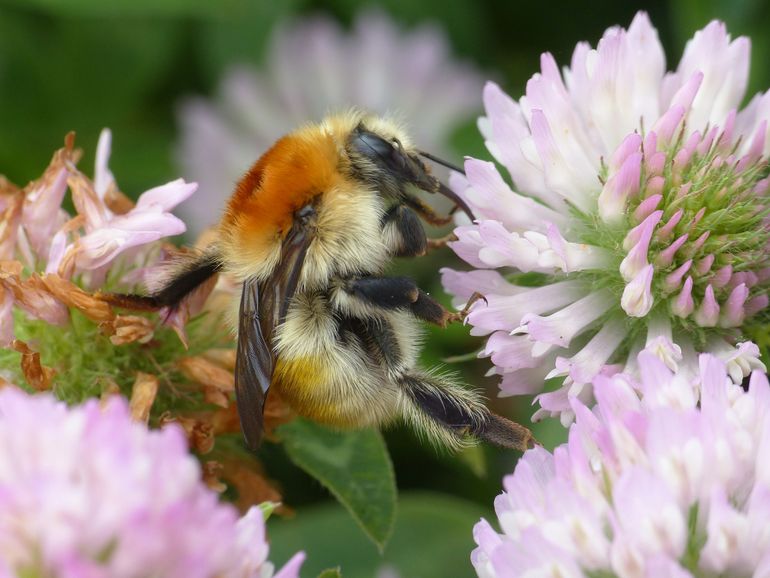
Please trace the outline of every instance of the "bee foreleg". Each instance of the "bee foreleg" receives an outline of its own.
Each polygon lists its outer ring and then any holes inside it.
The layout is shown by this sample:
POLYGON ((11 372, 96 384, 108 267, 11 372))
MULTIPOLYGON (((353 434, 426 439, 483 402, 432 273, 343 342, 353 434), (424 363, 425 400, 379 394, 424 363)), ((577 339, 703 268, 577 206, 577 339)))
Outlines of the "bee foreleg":
POLYGON ((382 219, 382 231, 385 242, 394 255, 406 257, 425 255, 428 243, 425 231, 417 213, 405 205, 394 205, 382 219))
POLYGON ((499 446, 524 451, 534 444, 532 433, 526 428, 489 411, 475 393, 462 387, 447 376, 431 375, 420 372, 401 376, 399 382, 407 401, 403 416, 419 430, 432 439, 455 450, 469 443, 467 436, 472 436, 499 446))
POLYGON ((404 192, 403 197, 403 202, 412 209, 424 220, 428 223, 435 226, 442 226, 447 225, 452 222, 453 214, 456 209, 452 210, 448 216, 442 216, 435 212, 433 208, 419 198, 404 192))
POLYGON ((445 247, 448 243, 453 242, 458 240, 457 235, 453 232, 448 233, 448 234, 438 238, 431 238, 427 240, 427 246, 428 250, 433 250, 445 247))

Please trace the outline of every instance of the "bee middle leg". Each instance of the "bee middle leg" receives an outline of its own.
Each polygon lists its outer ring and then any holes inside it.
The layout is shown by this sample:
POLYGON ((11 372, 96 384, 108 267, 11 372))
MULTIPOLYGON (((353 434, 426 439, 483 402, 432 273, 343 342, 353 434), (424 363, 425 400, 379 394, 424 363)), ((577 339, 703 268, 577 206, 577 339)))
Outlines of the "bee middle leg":
POLYGON ((399 309, 408 309, 415 317, 435 324, 444 327, 449 323, 458 320, 457 314, 448 310, 428 294, 419 288, 413 280, 406 277, 375 277, 350 278, 345 281, 344 290, 349 294, 369 305, 388 310, 399 309))

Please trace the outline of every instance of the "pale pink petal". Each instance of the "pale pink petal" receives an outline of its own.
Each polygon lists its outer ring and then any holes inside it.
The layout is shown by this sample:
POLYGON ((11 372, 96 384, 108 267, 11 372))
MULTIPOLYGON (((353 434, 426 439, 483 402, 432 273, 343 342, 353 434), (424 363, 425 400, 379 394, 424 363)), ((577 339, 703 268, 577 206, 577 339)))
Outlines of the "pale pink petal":
POLYGON ((487 343, 481 355, 489 356, 494 364, 505 372, 516 371, 520 369, 531 368, 539 364, 539 360, 532 358, 532 342, 522 335, 511 335, 504 331, 497 331, 488 338, 487 343))
POLYGON ((749 520, 733 507, 729 502, 723 490, 717 489, 712 494, 709 502, 706 540, 701 553, 700 564, 705 570, 718 574, 724 573, 731 560, 735 555, 735 549, 746 543, 749 538, 749 520))
POLYGON ((103 266, 115 259, 119 254, 128 249, 158 240, 164 237, 183 233, 185 229, 184 223, 173 215, 166 213, 146 213, 139 212, 115 218, 106 228, 101 228, 80 238, 76 244, 76 265, 82 269, 95 269, 103 266))
POLYGON ((595 269, 605 269, 611 260, 612 256, 610 252, 603 248, 583 243, 576 243, 568 242, 562 235, 558 228, 553 223, 546 223, 546 235, 533 231, 526 232, 523 236, 535 246, 539 252, 537 260, 538 270, 545 271, 555 269, 559 269, 565 272, 579 271, 595 269))
POLYGON ((297 552, 277 573, 273 574, 273 578, 299 578, 299 571, 306 557, 305 552, 297 552))
POLYGON ((145 210, 152 210, 169 211, 188 198, 197 190, 197 183, 187 183, 182 179, 177 179, 163 185, 150 189, 142 194, 137 201, 134 211, 145 210))
POLYGON ((692 261, 691 259, 684 262, 683 264, 667 275, 664 282, 666 289, 672 292, 681 286, 682 280, 692 266, 692 261))
POLYGON ((741 37, 732 42, 723 22, 713 21, 702 30, 696 32, 692 40, 687 43, 684 54, 675 74, 666 79, 666 85, 671 86, 688 78, 696 71, 703 72, 703 83, 688 113, 688 125, 694 129, 701 129, 708 124, 715 125, 723 123, 729 111, 738 107, 745 93, 748 77, 750 44, 747 38, 741 37))
POLYGON ((662 217, 664 211, 656 211, 646 218, 639 226, 638 240, 631 246, 627 255, 621 263, 619 269, 624 281, 629 282, 643 269, 650 264, 647 259, 650 243, 655 228, 662 217))
MULTIPOLYGON (((650 196, 640 203, 638 207, 634 210, 633 216, 636 221, 644 221, 648 216, 652 214, 659 205, 663 198, 662 194, 658 193, 650 196)), ((648 195, 650 192, 648 183, 648 185, 648 195)))
POLYGON ((104 199, 106 193, 110 187, 115 185, 115 179, 108 166, 109 160, 111 153, 111 145, 112 137, 110 129, 104 128, 101 132, 98 140, 95 160, 94 179, 94 189, 100 199, 104 199))
POLYGON ((478 259, 488 267, 513 266, 525 272, 538 269, 538 249, 528 240, 516 233, 507 231, 498 221, 485 220, 478 223, 478 233, 483 244, 478 253, 478 259))
POLYGON ((449 242, 448 246, 464 261, 475 267, 485 269, 492 268, 479 258, 479 253, 485 246, 477 226, 466 225, 455 228, 454 233, 458 239, 457 241, 449 242))
POLYGON ((654 300, 651 291, 651 285, 654 273, 654 269, 653 265, 648 265, 641 269, 636 275, 625 287, 621 300, 621 306, 626 313, 632 317, 645 317, 652 307, 654 300))
POLYGON ((520 325, 524 315, 534 313, 541 314, 550 312, 570 304, 578 300, 588 294, 588 289, 578 281, 564 281, 540 287, 530 288, 521 288, 515 295, 503 295, 491 294, 486 296, 487 301, 479 301, 475 303, 466 320, 473 326, 472 334, 482 334, 497 330, 509 330, 520 325))
POLYGON ((8 347, 15 337, 14 332, 14 326, 13 309, 14 301, 12 293, 6 289, 0 286, 0 347, 8 347))
POLYGON ((59 267, 67 249, 67 237, 65 233, 59 230, 53 237, 51 241, 50 246, 45 273, 57 273, 59 267))
POLYGON ((629 155, 617 173, 610 176, 601 193, 598 200, 599 212, 601 216, 606 222, 613 223, 619 222, 626 213, 626 205, 629 198, 634 196, 639 192, 642 157, 642 153, 638 152, 629 155))
POLYGON ((481 130, 486 139, 486 145, 497 160, 507 168, 510 173, 517 190, 544 200, 552 208, 565 212, 564 200, 549 188, 545 181, 542 162, 535 146, 530 129, 519 104, 509 97, 494 82, 488 82, 484 88, 483 97, 487 114, 486 123, 479 123, 483 126, 488 123, 489 131, 481 130))
POLYGON ((737 327, 741 325, 745 316, 745 311, 744 306, 749 295, 749 289, 745 284, 741 283, 732 290, 728 298, 723 305, 721 311, 721 316, 718 324, 723 327, 737 327))
POLYGON ((692 295, 693 280, 691 276, 687 276, 683 285, 682 289, 676 297, 670 304, 671 312, 682 318, 688 317, 694 310, 694 302, 692 295))
MULTIPOLYGON (((601 155, 601 150, 594 149, 591 139, 584 129, 584 123, 577 110, 573 107, 570 96, 563 82, 557 65, 552 55, 546 52, 541 57, 541 74, 534 75, 527 83, 526 96, 526 106, 533 110, 532 129, 534 137, 535 111, 541 111, 552 130, 555 143, 566 161, 570 163, 570 169, 578 174, 595 175, 599 170, 598 160, 601 155)), ((546 159, 541 155, 547 168, 546 159)))
POLYGON ((458 307, 463 306, 473 294, 478 292, 486 297, 490 295, 503 295, 511 296, 526 290, 515 285, 506 280, 499 272, 491 270, 457 271, 446 267, 439 270, 444 289, 453 296, 453 306, 458 307))
POLYGON ((670 490, 662 481, 641 468, 631 467, 623 474, 613 488, 614 499, 623 506, 616 510, 619 524, 624 535, 635 548, 644 555, 664 553, 676 560, 683 554, 686 545, 687 531, 687 523, 670 490))
POLYGON ((677 371, 678 367, 678 362, 682 360, 682 348, 673 341, 672 329, 670 320, 662 315, 655 315, 649 322, 644 351, 649 352, 655 355, 668 367, 673 371, 677 371))
POLYGON ((704 297, 700 305, 695 312, 694 317, 695 321, 700 325, 704 327, 715 327, 719 319, 720 307, 716 300, 713 287, 709 284, 706 288, 704 297))
POLYGON ((606 291, 600 290, 588 295, 555 313, 545 317, 529 313, 521 318, 521 329, 527 333, 534 340, 567 348, 573 338, 598 319, 612 307, 612 298, 606 291))
POLYGON ((596 187, 596 174, 583 165, 581 160, 570 156, 568 150, 563 150, 564 144, 559 141, 543 111, 539 109, 532 110, 531 127, 533 141, 543 164, 546 182, 549 188, 580 209, 587 212, 591 210, 593 193, 596 187))
POLYGON ((503 179, 492 163, 469 158, 465 163, 466 176, 469 188, 463 190, 462 196, 474 210, 474 215, 479 219, 492 219, 500 221, 509 230, 541 230, 545 222, 565 223, 564 217, 559 213, 533 200, 513 192, 503 179))
POLYGON ((553 377, 559 374, 563 375, 568 374, 575 383, 586 383, 591 381, 600 371, 617 349, 626 333, 625 323, 618 319, 614 319, 607 323, 603 324, 601 328, 581 350, 570 358, 556 358, 556 368, 548 377, 553 377))
POLYGON ((45 256, 50 246, 50 240, 56 230, 62 226, 67 218, 61 206, 67 187, 68 171, 63 166, 49 182, 40 183, 40 186, 27 192, 24 201, 21 220, 30 244, 38 256, 45 256))

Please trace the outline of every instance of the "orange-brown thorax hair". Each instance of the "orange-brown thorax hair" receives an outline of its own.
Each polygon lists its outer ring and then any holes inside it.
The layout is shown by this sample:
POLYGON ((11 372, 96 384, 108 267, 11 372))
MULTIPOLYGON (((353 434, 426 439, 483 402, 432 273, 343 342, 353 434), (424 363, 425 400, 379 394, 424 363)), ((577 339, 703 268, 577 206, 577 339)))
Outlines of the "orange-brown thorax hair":
POLYGON ((220 228, 221 239, 226 244, 236 244, 241 246, 262 247, 267 253, 278 238, 284 236, 291 226, 294 212, 313 200, 313 198, 331 187, 338 158, 336 147, 331 136, 320 134, 312 140, 293 134, 279 139, 248 171, 240 181, 228 203, 220 228))
POLYGON ((333 180, 338 158, 335 143, 330 135, 319 134, 312 141, 300 135, 291 135, 283 137, 254 164, 238 184, 228 206, 224 221, 239 228, 242 234, 249 236, 269 231, 285 233, 291 225, 293 213, 303 206, 312 201, 313 197, 330 188, 333 180))
POLYGON ((387 260, 387 251, 380 234, 380 220, 385 210, 384 201, 376 190, 352 177, 346 147, 348 138, 361 120, 382 134, 408 140, 397 125, 385 119, 352 112, 330 117, 321 123, 306 126, 282 138, 253 165, 238 184, 228 204, 219 228, 219 244, 225 267, 238 279, 249 277, 266 278, 280 260, 281 242, 291 227, 295 212, 312 201, 318 211, 316 237, 309 249, 300 285, 315 286, 333 274, 378 270, 387 260))

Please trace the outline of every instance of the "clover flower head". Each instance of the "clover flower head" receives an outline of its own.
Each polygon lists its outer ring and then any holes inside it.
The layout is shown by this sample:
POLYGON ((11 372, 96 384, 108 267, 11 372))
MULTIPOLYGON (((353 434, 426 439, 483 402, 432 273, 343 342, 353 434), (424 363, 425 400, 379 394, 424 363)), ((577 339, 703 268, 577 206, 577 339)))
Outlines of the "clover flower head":
POLYGON ((42 177, 21 189, 4 180, 0 181, 0 347, 9 346, 15 338, 13 309, 15 305, 29 316, 54 325, 64 325, 70 318, 67 306, 74 306, 101 323, 111 321, 105 305, 87 297, 81 288, 102 289, 108 279, 112 289, 119 284, 126 288, 144 281, 149 266, 158 259, 160 239, 185 232, 185 224, 170 211, 195 191, 198 185, 178 179, 144 192, 135 204, 121 193, 108 166, 111 144, 111 132, 106 128, 99 137, 94 178, 89 180, 76 166, 81 154, 74 146, 74 135, 68 135, 63 148, 57 151, 42 177), (69 189, 76 214, 72 215, 61 206, 69 189))
POLYGON ((544 378, 563 377, 562 388, 538 396, 542 415, 560 415, 565 424, 573 418, 572 399, 590 400, 592 378, 617 370, 636 371, 636 353, 643 349, 652 351, 672 369, 697 369, 697 352, 711 352, 725 360, 736 355, 741 358, 731 376, 738 383, 754 368, 763 368, 756 347, 746 341, 742 329, 767 311, 770 278, 768 175, 770 92, 756 96, 744 110, 738 110, 746 88, 749 63, 749 39, 731 39, 721 22, 712 22, 689 42, 676 70, 667 74, 662 46, 646 14, 640 12, 627 30, 618 27, 607 30, 595 49, 582 42, 575 49, 570 66, 560 70, 551 54, 541 56, 541 71, 528 81, 525 96, 516 102, 490 82, 483 91, 486 115, 479 124, 493 157, 508 169, 514 184, 512 189, 492 163, 468 158, 465 176, 454 174, 452 186, 474 210, 477 221, 457 227, 454 251, 477 270, 469 272, 444 270, 444 285, 461 303, 477 290, 487 299, 476 303, 467 318, 474 334, 490 336, 483 354, 490 356, 502 378, 502 395, 537 393, 544 378))
POLYGON ((504 492, 494 502, 502 533, 483 520, 473 528, 477 546, 471 557, 479 577, 509 576, 572 577, 599 576, 630 578, 717 576, 745 577, 765 575, 770 567, 770 534, 765 530, 770 509, 770 471, 766 461, 770 440, 770 388, 766 374, 753 371, 747 391, 732 382, 725 363, 713 356, 701 354, 696 376, 671 371, 653 352, 639 353, 640 379, 622 373, 594 378, 597 404, 592 410, 578 400, 572 401, 577 418, 569 430, 569 441, 551 453, 541 448, 528 451, 518 463, 513 474, 504 479, 504 492))
MULTIPOLYGON (((112 578, 151 576, 198 578, 264 578, 272 575, 262 513, 257 506, 240 519, 234 507, 219 502, 217 495, 203 484, 197 460, 189 454, 183 432, 174 425, 155 432, 132 420, 124 399, 113 397, 102 406, 97 399, 71 409, 46 394, 30 396, 9 385, 0 390, 0 575, 112 578)), ((298 553, 277 576, 285 578, 296 577, 304 555, 298 553)))
POLYGON ((110 206, 109 196, 114 198, 119 194, 114 178, 107 165, 111 149, 111 132, 106 129, 101 133, 97 149, 95 173, 93 183, 74 170, 70 182, 75 206, 82 219, 83 235, 72 238, 71 231, 66 228, 60 229, 52 239, 46 271, 50 273, 60 272, 66 277, 72 276, 75 271, 102 271, 121 254, 134 248, 149 244, 162 238, 183 233, 187 229, 183 221, 169 212, 197 190, 197 184, 178 179, 142 193, 135 204, 122 211, 110 206))

